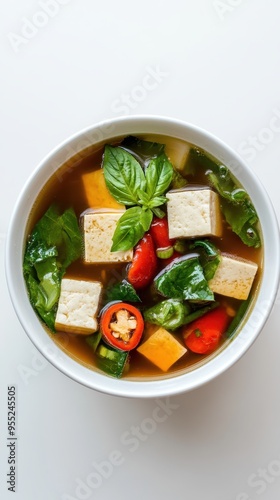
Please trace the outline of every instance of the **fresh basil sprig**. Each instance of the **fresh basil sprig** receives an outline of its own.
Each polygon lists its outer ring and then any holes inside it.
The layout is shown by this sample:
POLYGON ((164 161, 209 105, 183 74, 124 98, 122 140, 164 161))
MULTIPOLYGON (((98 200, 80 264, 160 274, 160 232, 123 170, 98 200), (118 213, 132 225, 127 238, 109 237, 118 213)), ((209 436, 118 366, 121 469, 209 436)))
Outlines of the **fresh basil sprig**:
POLYGON ((143 236, 145 232, 149 230, 153 217, 154 212, 157 216, 165 214, 157 207, 161 207, 166 201, 165 193, 169 186, 172 180, 174 171, 172 166, 165 153, 161 153, 155 158, 151 159, 145 171, 131 153, 120 147, 114 147, 106 144, 103 159, 103 166, 105 182, 108 189, 113 197, 119 202, 129 207, 119 220, 113 236, 113 243, 111 251, 125 251, 134 247, 143 236))

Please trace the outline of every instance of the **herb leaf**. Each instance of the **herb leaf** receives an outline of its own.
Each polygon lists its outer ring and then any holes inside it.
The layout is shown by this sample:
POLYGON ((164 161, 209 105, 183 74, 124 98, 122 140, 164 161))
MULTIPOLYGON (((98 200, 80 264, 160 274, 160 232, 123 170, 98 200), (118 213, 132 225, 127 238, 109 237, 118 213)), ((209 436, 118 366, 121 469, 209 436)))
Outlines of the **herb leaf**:
POLYGON ((146 170, 146 176, 147 186, 146 191, 150 199, 161 196, 165 193, 169 186, 172 180, 174 171, 172 165, 165 154, 165 152, 156 158, 151 160, 146 170))
POLYGON ((143 236, 145 232, 149 229, 152 219, 153 215, 150 209, 147 210, 139 206, 128 208, 119 220, 112 239, 113 240, 113 244, 110 251, 125 251, 129 250, 134 247, 143 236))
POLYGON ((108 188, 113 197, 120 203, 129 206, 138 204, 138 189, 145 190, 146 182, 144 173, 140 165, 130 153, 119 147, 113 147, 106 144, 103 159, 103 165, 105 181, 108 188))

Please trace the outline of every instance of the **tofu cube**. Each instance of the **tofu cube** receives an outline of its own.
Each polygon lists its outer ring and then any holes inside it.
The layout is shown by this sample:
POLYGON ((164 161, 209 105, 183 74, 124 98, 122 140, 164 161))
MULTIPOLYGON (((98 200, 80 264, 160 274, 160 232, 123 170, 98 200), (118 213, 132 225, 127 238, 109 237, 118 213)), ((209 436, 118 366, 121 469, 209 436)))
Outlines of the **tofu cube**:
POLYGON ((61 290, 55 322, 55 326, 56 330, 66 332, 78 334, 88 335, 97 331, 98 327, 97 317, 102 287, 102 283, 95 281, 85 281, 73 279, 63 278, 61 284, 61 290))
POLYGON ((130 262, 133 257, 133 250, 112 252, 110 251, 112 244, 112 238, 119 219, 125 210, 108 212, 104 211, 98 211, 85 213, 83 218, 84 232, 84 260, 88 263, 100 263, 123 262, 130 262))
POLYGON ((169 191, 166 195, 168 200, 167 207, 169 234, 169 238, 192 238, 202 236, 221 236, 222 228, 222 221, 219 203, 219 195, 209 188, 187 188, 185 189, 169 191))
POLYGON ((155 331, 146 341, 137 348, 137 351, 146 357, 150 361, 160 368, 162 371, 167 372, 170 367, 187 352, 187 349, 175 339, 175 337, 162 327, 161 327, 155 331))
POLYGON ((221 257, 221 261, 217 269, 213 278, 209 282, 210 289, 215 293, 242 300, 246 300, 250 292, 258 267, 256 263, 227 254, 222 253, 221 257))

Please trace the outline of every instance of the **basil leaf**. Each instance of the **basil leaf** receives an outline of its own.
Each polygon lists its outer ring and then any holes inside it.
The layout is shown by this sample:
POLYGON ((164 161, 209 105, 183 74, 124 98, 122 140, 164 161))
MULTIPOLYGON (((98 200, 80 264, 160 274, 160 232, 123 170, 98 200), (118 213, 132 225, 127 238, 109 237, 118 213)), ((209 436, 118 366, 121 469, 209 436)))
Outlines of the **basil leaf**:
POLYGON ((119 283, 117 283, 108 289, 107 288, 106 297, 106 303, 118 300, 129 302, 141 302, 141 300, 137 294, 134 288, 128 281, 124 279, 119 283))
POLYGON ((163 327, 171 331, 175 330, 184 324, 185 324, 185 318, 189 315, 190 311, 190 306, 186 303, 179 300, 172 299, 168 299, 163 301, 144 311, 144 319, 149 322, 163 327))
POLYGON ((165 154, 162 154, 156 158, 151 160, 146 170, 146 180, 147 184, 146 191, 150 199, 161 196, 165 193, 169 186, 172 180, 174 171, 172 165, 165 154))
POLYGON ((204 275, 202 267, 197 256, 193 257, 187 256, 173 261, 171 265, 166 267, 154 280, 156 290, 161 294, 166 297, 177 299, 191 300, 214 301, 214 294, 210 289, 204 275))
POLYGON ((103 161, 104 176, 106 185, 113 197, 120 203, 129 206, 138 204, 138 189, 145 190, 146 186, 146 182, 144 173, 140 165, 132 155, 120 147, 114 147, 106 145, 104 150, 103 161))
POLYGON ((139 206, 128 208, 119 220, 112 239, 113 240, 113 244, 111 248, 111 252, 118 251, 125 251, 129 250, 134 247, 143 236, 145 232, 149 229, 152 219, 153 215, 151 210, 145 210, 139 206))

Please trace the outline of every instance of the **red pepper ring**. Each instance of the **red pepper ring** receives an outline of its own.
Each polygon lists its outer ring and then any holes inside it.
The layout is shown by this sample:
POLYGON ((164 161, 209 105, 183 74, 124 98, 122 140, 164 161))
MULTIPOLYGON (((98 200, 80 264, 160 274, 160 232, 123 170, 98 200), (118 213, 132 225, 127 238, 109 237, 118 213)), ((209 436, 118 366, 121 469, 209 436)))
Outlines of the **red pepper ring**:
POLYGON ((100 330, 105 341, 110 345, 122 351, 129 351, 137 347, 141 339, 144 329, 144 321, 141 312, 135 307, 130 304, 122 302, 117 302, 105 308, 101 315, 100 324, 100 330))

